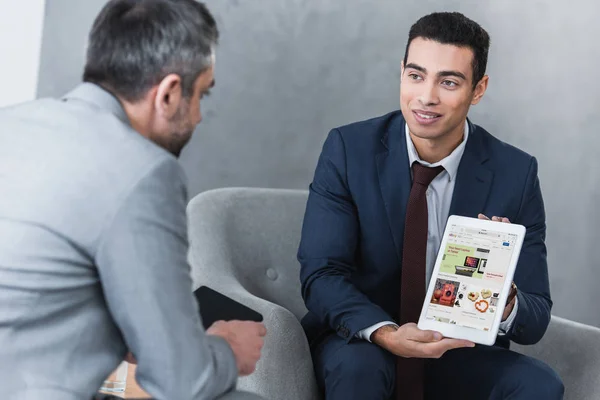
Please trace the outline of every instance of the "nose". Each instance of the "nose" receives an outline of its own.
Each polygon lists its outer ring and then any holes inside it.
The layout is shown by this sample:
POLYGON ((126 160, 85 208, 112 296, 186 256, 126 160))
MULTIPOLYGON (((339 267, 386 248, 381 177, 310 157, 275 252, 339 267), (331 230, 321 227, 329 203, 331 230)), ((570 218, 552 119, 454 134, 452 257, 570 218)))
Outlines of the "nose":
POLYGON ((422 86, 422 91, 418 99, 421 104, 425 106, 430 106, 435 105, 439 103, 439 98, 438 85, 434 82, 431 79, 428 83, 426 80, 422 86))

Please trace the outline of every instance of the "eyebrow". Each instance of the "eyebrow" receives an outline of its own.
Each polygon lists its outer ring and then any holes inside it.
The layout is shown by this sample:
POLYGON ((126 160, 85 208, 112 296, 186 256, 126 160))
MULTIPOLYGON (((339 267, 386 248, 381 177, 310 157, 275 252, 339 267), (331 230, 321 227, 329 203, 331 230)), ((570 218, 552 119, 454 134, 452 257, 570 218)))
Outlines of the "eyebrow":
MULTIPOLYGON (((447 77, 452 76, 460 78, 466 81, 467 79, 465 75, 458 71, 448 70, 446 71, 441 71, 437 73, 438 78, 439 77, 447 77)), ((416 70, 426 74, 428 72, 425 68, 413 63, 409 63, 404 67, 416 70)))

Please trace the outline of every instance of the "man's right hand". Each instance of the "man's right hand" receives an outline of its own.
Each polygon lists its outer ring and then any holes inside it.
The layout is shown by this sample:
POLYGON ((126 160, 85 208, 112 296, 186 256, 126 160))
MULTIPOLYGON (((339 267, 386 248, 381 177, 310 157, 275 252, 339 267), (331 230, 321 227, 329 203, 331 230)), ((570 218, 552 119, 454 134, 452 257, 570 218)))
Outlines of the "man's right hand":
POLYGON ((408 323, 398 328, 391 325, 384 326, 376 330, 371 336, 371 341, 375 343, 396 355, 407 358, 440 358, 447 350, 465 347, 474 347, 475 343, 465 340, 443 338, 440 332, 420 330, 415 323, 408 323))
POLYGON ((248 321, 217 321, 208 328, 207 334, 221 337, 226 340, 232 349, 237 363, 238 371, 240 376, 250 375, 256 369, 256 364, 260 358, 266 332, 265 324, 248 321))

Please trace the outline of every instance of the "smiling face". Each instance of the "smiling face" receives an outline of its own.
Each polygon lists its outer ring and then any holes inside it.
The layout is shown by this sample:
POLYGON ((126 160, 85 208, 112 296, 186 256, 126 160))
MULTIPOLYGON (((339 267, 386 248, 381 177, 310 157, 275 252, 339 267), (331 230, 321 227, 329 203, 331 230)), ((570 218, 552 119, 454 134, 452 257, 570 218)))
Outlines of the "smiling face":
POLYGON ((474 52, 468 47, 460 47, 418 37, 410 43, 406 64, 403 63, 400 93, 400 106, 409 128, 411 135, 421 139, 442 142, 449 139, 461 140, 463 133, 464 125, 470 106, 479 103, 487 87, 488 77, 484 76, 474 87, 473 82, 473 62, 474 52))

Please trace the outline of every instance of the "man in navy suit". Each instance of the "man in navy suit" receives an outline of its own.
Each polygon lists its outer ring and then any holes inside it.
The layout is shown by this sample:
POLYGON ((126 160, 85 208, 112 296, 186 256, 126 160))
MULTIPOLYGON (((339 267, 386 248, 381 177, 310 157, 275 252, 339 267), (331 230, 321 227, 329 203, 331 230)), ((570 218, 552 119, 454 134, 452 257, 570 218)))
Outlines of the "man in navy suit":
POLYGON ((423 17, 411 27, 402 68, 400 96, 400 111, 333 129, 324 144, 310 189, 298 255, 301 266, 302 294, 309 312, 302 321, 310 343, 318 382, 327 399, 370 400, 397 398, 462 399, 561 399, 565 389, 558 375, 544 363, 509 350, 509 343, 534 344, 542 338, 550 321, 552 303, 549 288, 545 241, 545 212, 534 157, 499 140, 467 118, 469 108, 481 100, 489 83, 485 73, 489 43, 488 33, 476 23, 459 13, 435 13, 423 17), (426 185, 425 233, 422 238, 422 282, 429 282, 448 216, 454 214, 522 224, 527 230, 511 294, 504 311, 496 345, 476 346, 468 341, 444 338, 437 332, 419 330, 414 319, 401 324, 401 281, 405 279, 403 257, 415 249, 403 245, 413 232, 406 229, 416 170, 430 168, 440 172, 426 185), (395 370, 405 360, 416 363, 408 372, 422 369, 421 380, 405 378, 395 370), (421 394, 407 388, 421 385, 421 394))

